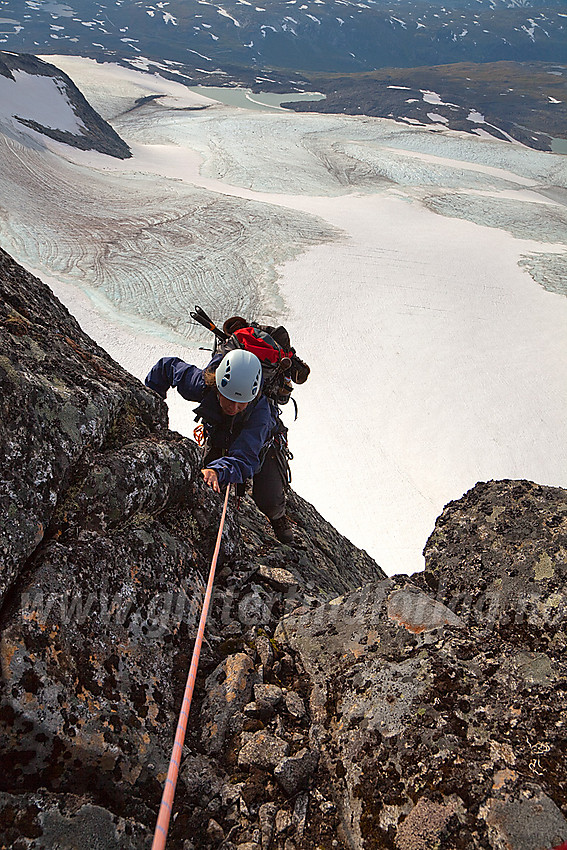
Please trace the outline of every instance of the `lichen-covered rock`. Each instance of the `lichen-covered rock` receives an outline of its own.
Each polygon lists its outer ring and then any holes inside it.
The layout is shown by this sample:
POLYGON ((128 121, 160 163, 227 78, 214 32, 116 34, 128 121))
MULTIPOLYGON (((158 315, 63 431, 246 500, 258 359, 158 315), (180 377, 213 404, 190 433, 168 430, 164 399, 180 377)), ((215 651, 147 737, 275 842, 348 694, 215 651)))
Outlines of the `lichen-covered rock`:
POLYGON ((305 706, 303 701, 299 695, 292 691, 285 694, 285 706, 288 713, 297 719, 302 719, 306 714, 305 706))
POLYGON ((520 482, 494 482, 476 487, 459 502, 448 505, 426 547, 426 574, 413 577, 414 584, 401 577, 372 584, 309 611, 299 609, 281 621, 275 636, 295 652, 311 683, 312 735, 317 739, 329 775, 334 777, 334 796, 340 813, 340 835, 348 847, 456 850, 544 850, 567 840, 567 780, 560 766, 567 743, 567 693, 565 569, 566 491, 520 482), (503 536, 492 526, 497 516, 503 536))
POLYGON ((17 796, 0 792, 0 833, 2 837, 2 847, 9 847, 13 850, 51 850, 55 848, 85 850, 150 850, 153 833, 133 819, 114 816, 105 809, 90 803, 87 799, 71 795, 57 795, 42 790, 17 796))
POLYGON ((297 754, 283 759, 274 769, 274 776, 288 797, 291 796, 307 786, 310 778, 316 768, 318 761, 318 753, 306 748, 302 748, 297 754))
POLYGON ((255 700, 267 702, 273 706, 275 706, 279 704, 283 698, 283 691, 279 686, 271 684, 258 684, 254 686, 254 694, 255 700))
POLYGON ((211 674, 205 683, 206 696, 201 708, 202 741, 208 753, 217 754, 223 750, 228 735, 240 731, 238 721, 242 719, 243 708, 249 702, 256 674, 254 666, 249 656, 244 653, 237 653, 225 659, 211 674))
MULTIPOLYGON (((4 685, 0 699, 0 788, 26 808, 29 794, 46 794, 45 812, 59 810, 42 821, 59 824, 61 836, 72 835, 73 824, 98 823, 101 829, 89 846, 130 848, 128 839, 116 844, 111 829, 135 830, 128 819, 151 835, 164 783, 223 500, 202 484, 200 450, 193 442, 167 430, 167 408, 162 400, 119 366, 87 336, 47 288, 0 250, 0 447, 4 461, 0 477, 0 657, 4 685), (72 819, 73 798, 82 817, 72 819)), ((196 684, 169 841, 172 847, 208 846, 212 819, 227 835, 236 828, 238 843, 254 838, 260 803, 255 768, 243 770, 242 783, 231 784, 240 745, 239 730, 252 734, 261 722, 242 713, 255 682, 281 688, 282 680, 295 675, 291 658, 272 641, 273 628, 281 614, 303 604, 310 605, 384 573, 370 558, 337 534, 323 547, 316 511, 305 510, 300 548, 281 547, 249 498, 239 516, 230 503, 225 525, 213 600, 196 684), (345 572, 342 567, 345 560, 360 564, 345 572)), ((0 844, 11 846, 13 823, 0 820, 0 844)), ((48 843, 20 847, 60 847, 53 831, 48 843)), ((274 781, 270 800, 284 796, 274 781)))
POLYGON ((446 505, 424 550, 426 562, 423 584, 457 613, 461 612, 472 625, 491 631, 497 627, 501 633, 515 634, 520 628, 533 634, 535 642, 545 633, 551 636, 556 630, 564 631, 567 620, 567 496, 565 490, 537 485, 530 481, 509 481, 479 483, 459 500, 446 505))
MULTIPOLYGON (((288 499, 298 545, 281 547, 249 497, 238 514, 229 506, 167 844, 176 850, 258 848, 262 850, 549 850, 567 839, 566 728, 567 706, 566 491, 524 481, 481 483, 445 509, 427 545, 425 573, 388 579, 367 554, 356 549, 293 492, 288 499)), ((61 847, 140 850, 150 844, 166 774, 221 509, 221 499, 201 483, 199 450, 192 442, 168 431, 166 405, 98 349, 45 287, 0 251, 0 406, 0 447, 5 458, 0 485, 0 657, 4 685, 0 701, 0 845, 19 850, 54 850, 61 847)))
POLYGON ((433 847, 439 846, 447 829, 448 824, 456 813, 463 808, 461 800, 446 800, 441 804, 425 797, 421 797, 405 818, 396 829, 395 844, 398 850, 429 850, 433 847))
POLYGON ((536 785, 525 784, 515 792, 490 797, 481 808, 478 815, 487 823, 489 836, 493 846, 511 847, 515 850, 549 850, 557 847, 564 842, 566 833, 566 820, 556 804, 536 785))
POLYGON ((258 816, 261 833, 261 844, 262 850, 267 850, 271 845, 275 827, 275 819, 278 808, 275 803, 264 803, 259 808, 258 816))
POLYGON ((45 286, 28 274, 0 249, 0 339, 2 343, 0 358, 0 442, 3 460, 0 476, 0 601, 24 567, 31 554, 41 544, 62 494, 71 486, 75 470, 86 453, 97 450, 120 429, 128 440, 166 428, 167 420, 164 406, 82 332, 76 322, 45 286))
POLYGON ((238 758, 238 764, 242 767, 259 767, 269 770, 273 770, 289 752, 289 744, 284 740, 263 730, 259 730, 251 738, 241 749, 238 758))

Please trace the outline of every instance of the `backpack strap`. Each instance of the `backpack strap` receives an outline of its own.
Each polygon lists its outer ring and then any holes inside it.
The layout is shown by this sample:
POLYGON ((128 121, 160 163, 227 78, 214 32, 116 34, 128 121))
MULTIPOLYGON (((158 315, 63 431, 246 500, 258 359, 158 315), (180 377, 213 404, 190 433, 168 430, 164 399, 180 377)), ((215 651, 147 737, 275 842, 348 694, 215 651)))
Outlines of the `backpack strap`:
POLYGON ((287 437, 288 430, 278 415, 276 422, 276 426, 270 438, 263 448, 261 455, 261 466, 269 450, 273 449, 274 455, 285 489, 289 489, 292 478, 289 461, 293 459, 293 454, 289 449, 287 437))

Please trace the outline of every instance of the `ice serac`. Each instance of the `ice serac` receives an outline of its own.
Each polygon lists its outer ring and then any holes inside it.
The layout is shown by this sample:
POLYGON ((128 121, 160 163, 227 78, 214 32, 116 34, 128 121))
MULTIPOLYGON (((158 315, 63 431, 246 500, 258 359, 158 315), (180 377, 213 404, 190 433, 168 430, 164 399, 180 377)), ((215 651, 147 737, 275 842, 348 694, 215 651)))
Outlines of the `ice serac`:
MULTIPOLYGON (((17 78, 14 73, 20 72, 31 76, 52 78, 57 81, 61 99, 65 98, 80 123, 77 128, 77 132, 46 125, 31 117, 16 116, 18 123, 58 141, 82 150, 93 150, 120 159, 125 159, 131 156, 130 148, 113 129, 90 105, 75 84, 64 72, 32 55, 11 53, 0 51, 0 76, 7 78, 17 85, 17 78)), ((22 110, 26 109, 25 98, 22 97, 22 110)))
MULTIPOLYGON (((547 850, 567 840, 567 785, 562 763, 565 747, 567 491, 522 481, 483 482, 445 509, 427 545, 425 573, 387 578, 375 562, 341 536, 293 492, 288 500, 298 545, 279 546, 249 497, 238 515, 230 508, 167 846, 256 850, 351 849, 438 850, 547 850)), ((196 444, 168 430, 165 404, 90 340, 47 288, 0 250, 0 375, 2 472, 0 654, 3 684, 0 706, 0 845, 14 848, 132 850, 150 849, 221 504, 201 482, 196 444)))

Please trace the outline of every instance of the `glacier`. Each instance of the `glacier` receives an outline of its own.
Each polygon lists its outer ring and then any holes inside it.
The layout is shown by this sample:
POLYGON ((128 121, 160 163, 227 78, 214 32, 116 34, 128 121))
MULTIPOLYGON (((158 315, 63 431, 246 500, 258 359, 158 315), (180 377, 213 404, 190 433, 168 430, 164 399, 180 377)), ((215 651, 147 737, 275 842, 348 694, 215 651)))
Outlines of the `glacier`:
MULTIPOLYGON (((74 80, 91 104, 129 144, 134 156, 126 161, 71 148, 14 123, 0 110, 0 242, 16 259, 47 282, 97 341, 141 380, 157 357, 173 353, 204 366, 211 339, 190 321, 189 311, 199 303, 219 321, 236 313, 288 327, 298 352, 313 367, 309 383, 295 389, 300 418, 284 409, 293 455, 293 486, 345 535, 372 555, 390 575, 423 569, 422 549, 443 506, 483 479, 522 478, 563 487, 567 480, 567 301, 558 283, 567 247, 567 160, 562 156, 437 128, 416 127, 369 117, 257 111, 227 105, 156 76, 73 57, 48 57, 74 80)), ((189 404, 169 394, 171 426, 190 437, 194 425, 189 404)))

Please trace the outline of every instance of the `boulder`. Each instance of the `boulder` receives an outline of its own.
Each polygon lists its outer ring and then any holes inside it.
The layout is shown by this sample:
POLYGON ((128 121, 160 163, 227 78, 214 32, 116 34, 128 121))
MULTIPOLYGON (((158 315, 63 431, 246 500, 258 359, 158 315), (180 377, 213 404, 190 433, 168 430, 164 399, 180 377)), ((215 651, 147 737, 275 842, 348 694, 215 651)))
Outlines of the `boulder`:
POLYGON ((238 761, 239 766, 244 767, 257 767, 268 770, 273 770, 289 752, 289 744, 284 740, 263 730, 258 730, 245 744, 239 752, 238 761))

